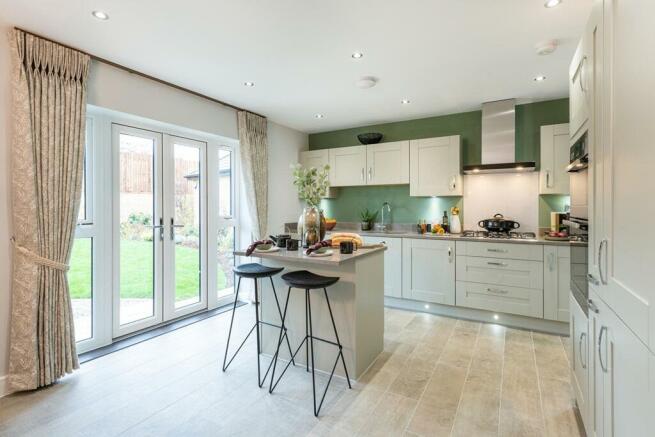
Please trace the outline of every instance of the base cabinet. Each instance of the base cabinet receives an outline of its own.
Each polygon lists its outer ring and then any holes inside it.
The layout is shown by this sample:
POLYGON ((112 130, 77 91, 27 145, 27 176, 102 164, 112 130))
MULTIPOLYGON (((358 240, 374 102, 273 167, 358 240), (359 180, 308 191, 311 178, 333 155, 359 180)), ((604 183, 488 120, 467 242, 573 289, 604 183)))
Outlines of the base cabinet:
POLYGON ((580 307, 573 295, 569 294, 570 310, 570 322, 569 327, 570 331, 571 363, 571 384, 575 398, 587 435, 592 435, 590 432, 590 410, 594 403, 590 401, 590 379, 592 375, 591 369, 593 368, 590 359, 590 344, 593 345, 589 337, 589 324, 587 316, 580 307))
POLYGON ((403 284, 402 297, 410 299, 449 305, 455 305, 455 241, 439 241, 433 240, 404 238, 402 252, 402 278, 403 284))
POLYGON ((378 244, 383 242, 387 245, 387 249, 384 253, 384 295, 389 297, 402 298, 402 238, 372 237, 364 237, 365 244, 378 244))
POLYGON ((569 246, 544 246, 544 319, 553 320, 565 322, 569 322, 569 303, 571 272, 571 261, 570 263, 571 251, 569 246))

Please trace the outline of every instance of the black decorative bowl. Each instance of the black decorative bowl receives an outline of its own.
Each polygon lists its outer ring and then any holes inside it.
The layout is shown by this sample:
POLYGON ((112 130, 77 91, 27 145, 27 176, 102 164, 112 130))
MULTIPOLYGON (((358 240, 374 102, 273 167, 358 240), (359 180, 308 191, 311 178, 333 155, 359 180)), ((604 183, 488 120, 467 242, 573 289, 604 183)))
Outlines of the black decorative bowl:
POLYGON ((382 139, 383 138, 383 134, 379 133, 365 133, 357 135, 357 137, 361 144, 367 145, 370 144, 375 144, 379 143, 382 139))

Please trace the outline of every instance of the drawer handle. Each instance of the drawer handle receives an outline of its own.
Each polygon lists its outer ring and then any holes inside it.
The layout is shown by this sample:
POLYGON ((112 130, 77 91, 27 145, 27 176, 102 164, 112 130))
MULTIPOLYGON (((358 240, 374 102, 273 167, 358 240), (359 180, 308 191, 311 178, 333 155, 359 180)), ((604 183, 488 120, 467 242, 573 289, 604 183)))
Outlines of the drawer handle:
POLYGON ((487 248, 488 253, 489 252, 502 253, 506 253, 509 251, 505 249, 487 248))
POLYGON ((490 261, 486 263, 489 265, 499 266, 504 267, 508 265, 506 263, 498 262, 492 262, 490 261))
POLYGON ((493 293, 502 294, 506 294, 509 292, 506 290, 490 288, 487 288, 487 291, 493 293))

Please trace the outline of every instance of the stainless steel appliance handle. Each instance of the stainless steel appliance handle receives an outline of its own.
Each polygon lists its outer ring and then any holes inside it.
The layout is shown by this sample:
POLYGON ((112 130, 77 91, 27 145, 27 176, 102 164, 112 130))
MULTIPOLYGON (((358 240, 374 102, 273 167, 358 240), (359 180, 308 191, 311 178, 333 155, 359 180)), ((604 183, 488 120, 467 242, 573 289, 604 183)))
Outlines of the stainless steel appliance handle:
POLYGON ((175 228, 179 228, 184 227, 184 225, 176 224, 175 225, 174 219, 175 218, 171 217, 170 222, 170 239, 174 241, 175 237, 175 228))
POLYGON ((600 332, 598 342, 598 353, 600 366, 603 372, 603 373, 607 373, 607 368, 604 362, 603 361, 601 350, 601 345, 604 333, 606 332, 607 328, 606 326, 602 326, 600 332))
POLYGON ((583 332, 580 334, 579 343, 579 347, 578 347, 580 362, 582 366, 583 370, 587 368, 587 366, 586 362, 583 361, 582 348, 582 342, 584 338, 585 338, 587 334, 583 332))
POLYGON ((599 245, 598 252, 598 267, 599 271, 600 281, 602 285, 607 285, 607 282, 605 278, 604 278, 602 266, 602 257, 603 247, 608 245, 607 244, 607 239, 602 239, 599 245))
POLYGON ((506 263, 498 262, 487 262, 488 265, 492 265, 504 267, 508 265, 506 263))
POLYGON ((597 307, 593 301, 591 300, 593 299, 588 299, 587 301, 588 307, 590 310, 597 314, 599 313, 599 311, 597 307))
POLYGON ((587 276, 587 281, 592 284, 597 286, 601 284, 600 283, 591 273, 588 273, 587 276))
POLYGON ((164 233, 163 218, 160 217, 159 220, 159 225, 153 225, 152 228, 155 229, 159 229, 159 235, 160 241, 163 241, 164 239, 164 233))
POLYGON ((507 290, 491 288, 487 288, 487 291, 492 293, 503 294, 507 294, 508 292, 507 290))

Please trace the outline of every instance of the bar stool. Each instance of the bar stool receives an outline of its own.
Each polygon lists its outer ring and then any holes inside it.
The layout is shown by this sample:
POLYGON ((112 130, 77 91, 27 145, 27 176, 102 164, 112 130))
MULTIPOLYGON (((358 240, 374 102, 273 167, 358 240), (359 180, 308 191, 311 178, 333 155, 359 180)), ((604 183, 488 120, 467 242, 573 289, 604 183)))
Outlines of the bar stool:
MULTIPOLYGON (((273 282, 272 277, 284 269, 264 266, 258 263, 249 263, 238 266, 233 269, 234 273, 239 277, 233 308, 228 336, 222 369, 225 372, 254 330, 256 330, 257 344, 257 360, 258 382, 259 387, 262 387, 274 361, 272 360, 265 373, 263 379, 261 378, 260 361, 261 350, 260 327, 262 325, 270 326, 285 331, 280 333, 279 339, 280 343, 285 336, 290 355, 291 349, 286 330, 283 326, 277 325, 260 320, 260 305, 258 284, 257 279, 269 277, 270 281, 281 322, 283 321, 282 312, 273 282), (255 288, 255 309, 256 321, 255 323, 228 362, 226 364, 236 308, 241 280, 243 278, 249 278, 254 280, 255 288)), ((279 344, 277 349, 279 352, 279 344)))
POLYGON ((327 291, 327 287, 332 285, 339 281, 339 277, 330 277, 318 275, 304 270, 283 274, 282 278, 289 287, 282 317, 282 324, 276 352, 273 359, 273 370, 270 382, 269 393, 272 393, 300 349, 305 343, 307 358, 307 371, 309 371, 309 351, 311 347, 311 362, 314 414, 318 416, 337 365, 340 358, 342 363, 349 388, 352 388, 349 378, 343 354, 343 348, 340 342, 327 291), (283 337, 282 331, 286 334, 285 323, 289 300, 292 288, 305 289, 305 336, 277 380, 274 383, 277 360, 283 337), (319 405, 317 408, 314 358, 314 339, 336 346, 339 350, 319 405), (310 290, 323 289, 335 336, 336 342, 313 336, 310 290))

